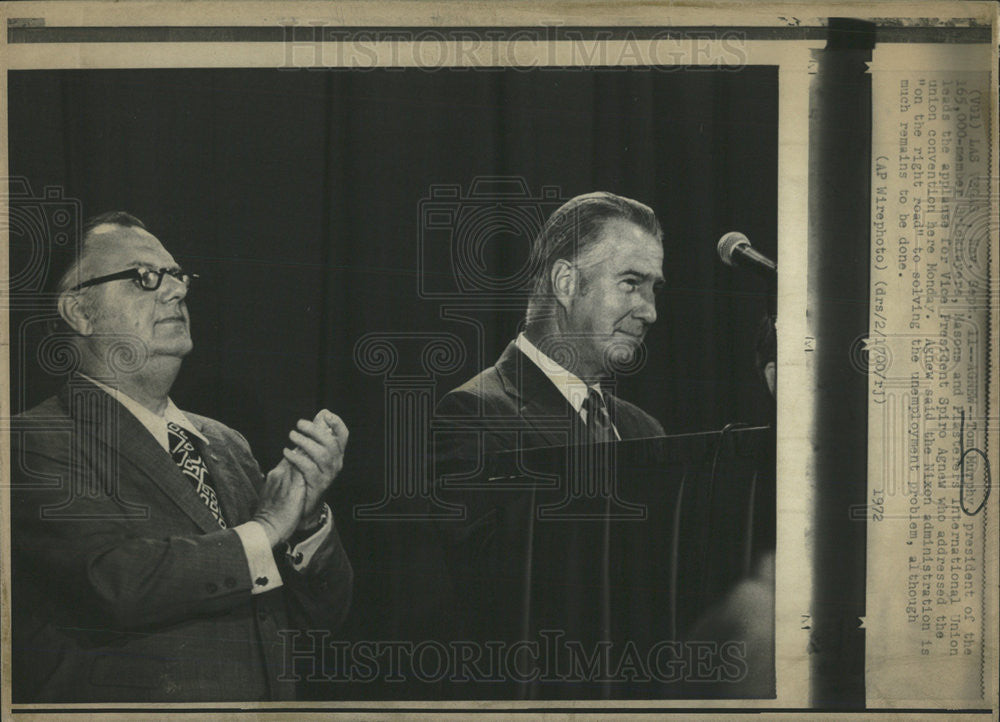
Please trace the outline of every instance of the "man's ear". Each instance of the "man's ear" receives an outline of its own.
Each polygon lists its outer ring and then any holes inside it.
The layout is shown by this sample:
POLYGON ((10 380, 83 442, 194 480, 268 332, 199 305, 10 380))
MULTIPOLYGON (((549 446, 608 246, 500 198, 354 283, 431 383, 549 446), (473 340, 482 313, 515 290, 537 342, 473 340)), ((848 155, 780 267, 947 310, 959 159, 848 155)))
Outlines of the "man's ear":
POLYGON ((69 291, 61 294, 58 300, 58 311, 63 320, 77 333, 82 336, 90 336, 93 332, 93 325, 84 300, 80 293, 69 291))
POLYGON ((550 280, 554 295, 559 304, 565 309, 569 309, 576 294, 578 282, 578 270, 573 263, 564 259, 559 259, 554 262, 550 272, 550 280))

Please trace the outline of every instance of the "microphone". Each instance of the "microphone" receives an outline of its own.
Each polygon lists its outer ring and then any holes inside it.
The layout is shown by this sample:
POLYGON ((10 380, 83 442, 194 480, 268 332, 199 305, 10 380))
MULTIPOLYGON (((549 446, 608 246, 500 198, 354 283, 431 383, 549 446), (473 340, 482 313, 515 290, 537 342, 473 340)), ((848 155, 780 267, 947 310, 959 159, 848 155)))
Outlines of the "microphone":
POLYGON ((769 279, 776 277, 777 269, 775 262, 753 249, 747 236, 740 232, 734 231, 726 234, 720 239, 717 245, 717 251, 720 258, 726 265, 750 269, 769 279))

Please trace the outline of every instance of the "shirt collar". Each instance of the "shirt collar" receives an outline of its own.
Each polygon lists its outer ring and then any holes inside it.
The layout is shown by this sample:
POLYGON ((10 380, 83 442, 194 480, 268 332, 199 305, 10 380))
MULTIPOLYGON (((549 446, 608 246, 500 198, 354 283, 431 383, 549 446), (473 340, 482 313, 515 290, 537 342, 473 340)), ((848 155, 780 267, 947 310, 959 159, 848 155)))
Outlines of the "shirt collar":
POLYGON ((120 390, 108 386, 95 379, 84 374, 78 374, 86 379, 111 396, 129 411, 152 435, 163 449, 169 451, 169 445, 167 431, 167 422, 173 422, 205 444, 211 443, 199 431, 190 419, 168 398, 166 407, 162 416, 153 412, 120 390))
POLYGON ((524 333, 520 333, 515 341, 516 347, 524 353, 550 380, 567 400, 577 413, 581 413, 581 408, 591 388, 602 394, 600 387, 596 385, 591 386, 553 360, 539 349, 526 337, 524 333))

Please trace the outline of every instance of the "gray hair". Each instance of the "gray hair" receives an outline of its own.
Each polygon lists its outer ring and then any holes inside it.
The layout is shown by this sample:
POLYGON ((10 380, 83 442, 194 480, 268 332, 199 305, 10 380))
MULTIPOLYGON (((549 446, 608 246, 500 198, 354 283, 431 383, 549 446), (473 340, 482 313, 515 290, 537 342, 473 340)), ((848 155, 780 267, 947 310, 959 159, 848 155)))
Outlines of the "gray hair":
POLYGON ((529 324, 538 316, 542 299, 552 296, 552 290, 550 270, 556 261, 562 259, 574 262, 599 240, 600 233, 609 222, 623 221, 636 225, 662 243, 663 232, 659 222, 651 208, 635 200, 603 191, 598 191, 576 196, 568 201, 555 211, 546 222, 532 246, 529 265, 533 270, 533 285, 528 307, 527 320, 529 324))

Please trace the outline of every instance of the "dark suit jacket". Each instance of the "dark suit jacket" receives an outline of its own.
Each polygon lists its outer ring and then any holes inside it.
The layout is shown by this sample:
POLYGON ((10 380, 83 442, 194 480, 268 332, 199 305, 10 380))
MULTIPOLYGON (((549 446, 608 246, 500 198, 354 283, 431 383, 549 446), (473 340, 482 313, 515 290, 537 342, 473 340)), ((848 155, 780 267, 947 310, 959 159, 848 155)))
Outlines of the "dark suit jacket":
MULTIPOLYGON (((235 531, 221 528, 167 453, 131 413, 93 385, 75 376, 60 393, 15 419, 12 432, 13 702, 154 701, 214 701, 294 698, 288 646, 278 630, 308 627, 333 631, 343 619, 350 603, 353 572, 335 529, 302 574, 292 570, 281 553, 276 555, 283 587, 254 596, 245 552, 235 531)), ((217 421, 187 414, 210 443, 203 456, 230 527, 251 519, 262 475, 245 438, 217 421)), ((300 647, 310 646, 312 640, 301 638, 300 647)))
MULTIPOLYGON (((522 544, 521 531, 503 519, 510 496, 481 490, 458 492, 448 490, 449 481, 482 478, 486 456, 501 451, 587 443, 589 436, 583 420, 543 371, 511 342, 496 363, 440 399, 434 414, 434 475, 439 500, 464 505, 468 517, 461 521, 443 521, 437 525, 448 582, 442 582, 441 602, 443 635, 494 639, 497 630, 489 625, 503 613, 503 581, 509 574, 508 560, 512 547, 522 544)), ((604 395, 609 412, 622 440, 663 436, 662 426, 651 415, 606 391, 604 395)))
MULTIPOLYGON (((435 425, 446 432, 436 435, 435 449, 438 462, 445 464, 456 458, 462 459, 505 450, 582 443, 587 440, 587 429, 579 415, 541 369, 511 342, 496 363, 443 397, 435 410, 435 425)), ((611 417, 623 440, 661 436, 665 433, 659 422, 636 406, 605 391, 604 396, 611 417)))

